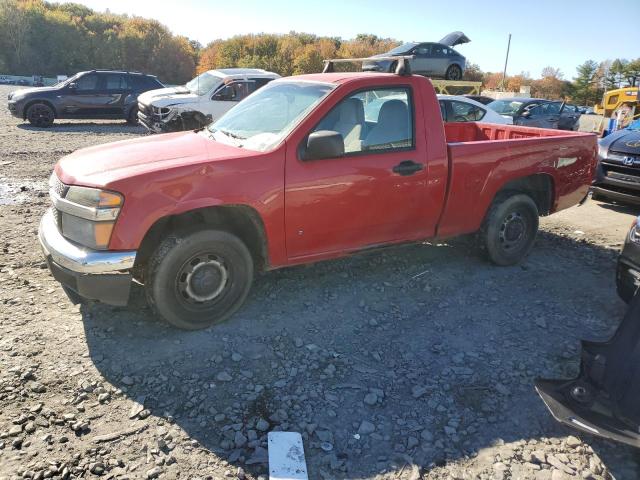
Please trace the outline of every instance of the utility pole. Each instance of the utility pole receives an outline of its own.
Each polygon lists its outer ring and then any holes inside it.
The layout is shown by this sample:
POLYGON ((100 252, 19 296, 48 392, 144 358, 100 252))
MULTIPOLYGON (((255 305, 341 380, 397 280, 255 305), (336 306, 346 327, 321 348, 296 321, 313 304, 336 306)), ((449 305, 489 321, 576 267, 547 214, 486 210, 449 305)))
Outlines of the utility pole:
POLYGON ((510 49, 511 33, 509 33, 507 50, 506 54, 505 63, 502 80, 501 84, 502 86, 501 90, 504 91, 505 89, 505 84, 507 67, 510 49))

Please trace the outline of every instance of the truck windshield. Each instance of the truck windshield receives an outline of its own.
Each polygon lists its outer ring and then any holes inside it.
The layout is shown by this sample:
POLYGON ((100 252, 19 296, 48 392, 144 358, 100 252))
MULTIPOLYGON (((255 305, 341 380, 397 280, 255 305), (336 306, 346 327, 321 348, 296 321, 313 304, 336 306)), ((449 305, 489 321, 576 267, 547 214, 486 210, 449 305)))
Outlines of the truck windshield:
POLYGON ((185 85, 191 92, 197 95, 203 95, 209 92, 213 87, 221 82, 221 78, 208 72, 204 72, 190 81, 185 85))
POLYGON ((500 114, 503 115, 513 116, 520 108, 523 104, 523 102, 510 100, 495 100, 486 105, 488 107, 500 114))
POLYGON ((273 148, 285 138, 292 130, 334 87, 333 85, 298 81, 275 81, 260 89, 242 101, 214 123, 209 126, 208 130, 216 141, 251 150, 264 152, 273 148))

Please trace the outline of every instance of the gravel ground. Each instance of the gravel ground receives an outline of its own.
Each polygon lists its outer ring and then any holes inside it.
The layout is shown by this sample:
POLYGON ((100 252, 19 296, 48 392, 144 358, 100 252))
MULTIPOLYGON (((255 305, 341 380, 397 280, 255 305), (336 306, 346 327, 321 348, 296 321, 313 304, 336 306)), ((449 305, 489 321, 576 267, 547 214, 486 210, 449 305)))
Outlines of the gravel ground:
MULTIPOLYGON (((567 430, 552 419, 532 386, 536 377, 565 377, 577 374, 580 338, 604 339, 614 331, 625 310, 614 289, 615 257, 635 211, 593 202, 546 219, 534 252, 521 267, 494 268, 462 241, 401 247, 340 260, 267 273, 257 279, 246 306, 227 323, 198 333, 177 331, 152 318, 138 290, 129 308, 71 305, 44 266, 36 236, 38 221, 48 204, 46 181, 57 158, 78 148, 138 136, 144 131, 118 122, 60 122, 46 131, 33 129, 0 109, 0 445, 0 478, 267 478, 266 431, 274 430, 298 431, 303 437, 310 478, 441 479, 639 479, 638 451, 567 430)), ((0 86, 1 97, 10 90, 0 86)))

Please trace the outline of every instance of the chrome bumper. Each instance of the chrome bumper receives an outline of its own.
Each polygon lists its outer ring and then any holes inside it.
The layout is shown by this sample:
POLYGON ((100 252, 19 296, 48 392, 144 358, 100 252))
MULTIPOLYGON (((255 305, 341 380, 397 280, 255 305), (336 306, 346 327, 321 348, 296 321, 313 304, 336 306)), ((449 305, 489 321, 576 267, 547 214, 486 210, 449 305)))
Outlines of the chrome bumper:
POLYGON ((73 272, 92 274, 99 274, 117 272, 131 269, 134 265, 137 251, 98 251, 76 245, 65 238, 58 229, 54 218, 52 210, 47 210, 41 221, 39 231, 39 240, 45 256, 50 257, 53 262, 73 272))

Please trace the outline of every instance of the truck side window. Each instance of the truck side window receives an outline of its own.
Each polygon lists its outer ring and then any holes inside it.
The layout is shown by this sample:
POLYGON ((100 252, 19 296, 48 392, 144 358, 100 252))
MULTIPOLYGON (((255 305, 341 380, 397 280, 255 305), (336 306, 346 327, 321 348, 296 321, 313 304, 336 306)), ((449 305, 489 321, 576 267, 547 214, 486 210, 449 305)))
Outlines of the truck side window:
POLYGON ((249 82, 241 81, 243 82, 233 82, 223 87, 217 91, 214 95, 212 99, 218 101, 231 101, 238 102, 245 98, 250 93, 249 82))
POLYGON ((345 153, 353 153, 411 148, 413 144, 413 125, 411 96, 408 88, 395 88, 391 89, 374 89, 359 92, 344 99, 329 112, 319 123, 314 131, 325 130, 336 131, 342 135, 345 147, 345 153))

